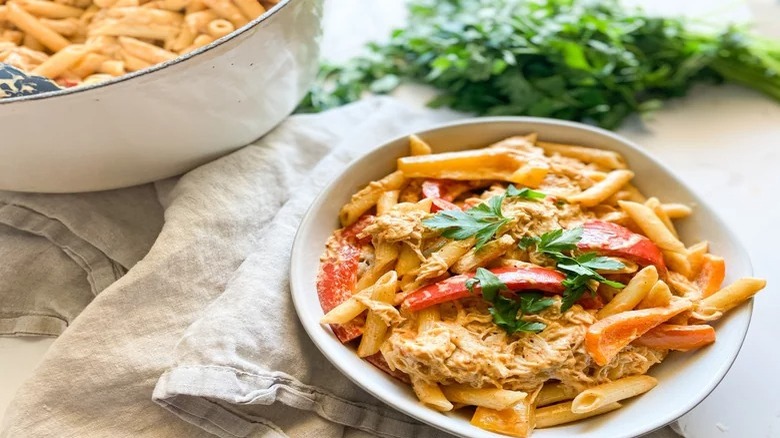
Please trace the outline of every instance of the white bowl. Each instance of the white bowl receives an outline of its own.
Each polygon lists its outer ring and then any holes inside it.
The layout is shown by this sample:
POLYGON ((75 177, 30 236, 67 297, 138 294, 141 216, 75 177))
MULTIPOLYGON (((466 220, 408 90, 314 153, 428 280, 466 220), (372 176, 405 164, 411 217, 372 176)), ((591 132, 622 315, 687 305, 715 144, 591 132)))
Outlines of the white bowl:
POLYGON ((0 190, 44 192, 70 192, 102 190, 139 184, 179 174, 245 145, 269 131, 292 111, 307 91, 317 72, 323 0, 281 0, 277 5, 242 28, 208 45, 170 61, 99 84, 36 95, 0 100, 0 190))
MULTIPOLYGON (((408 152, 408 138, 402 137, 376 149, 354 162, 318 196, 302 221, 293 246, 291 265, 291 284, 294 304, 305 330, 324 355, 351 380, 385 403, 406 414, 454 435, 485 438, 503 436, 471 426, 467 418, 456 413, 443 414, 422 406, 408 386, 395 380, 358 357, 353 349, 340 343, 330 330, 318 323, 323 314, 316 293, 316 277, 319 260, 327 239, 338 226, 338 210, 362 186, 395 170, 396 160, 408 152)), ((541 118, 501 117, 465 120, 418 133, 436 152, 461 150, 482 147, 509 136, 535 132, 544 140, 593 146, 622 153, 636 174, 635 184, 645 193, 657 196, 664 201, 685 203, 694 207, 694 215, 680 223, 679 229, 682 239, 688 244, 704 239, 711 241, 711 251, 726 258, 728 267, 726 283, 751 274, 752 270, 747 254, 733 234, 705 203, 688 188, 665 166, 629 141, 611 132, 576 123, 541 118)), ((691 410, 711 392, 726 374, 739 352, 748 328, 752 311, 752 301, 734 310, 716 324, 717 340, 715 344, 691 353, 671 353, 663 363, 652 368, 650 372, 660 382, 655 389, 626 403, 623 408, 608 414, 565 426, 533 431, 533 438, 589 437, 594 438, 635 437, 664 426, 691 410)))

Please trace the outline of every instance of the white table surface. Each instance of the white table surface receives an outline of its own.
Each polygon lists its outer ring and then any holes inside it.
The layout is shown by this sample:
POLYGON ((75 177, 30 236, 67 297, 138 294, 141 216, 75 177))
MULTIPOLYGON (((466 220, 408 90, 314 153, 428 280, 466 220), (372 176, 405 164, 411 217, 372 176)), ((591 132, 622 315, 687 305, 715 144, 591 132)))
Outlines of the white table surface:
MULTIPOLYGON (((748 90, 735 86, 699 87, 688 97, 670 103, 644 124, 635 120, 618 132, 644 146, 670 166, 696 191, 705 198, 735 231, 750 253, 756 275, 767 278, 769 285, 756 299, 752 323, 741 353, 730 372, 709 398, 681 420, 681 428, 689 438, 766 438, 780 436, 780 351, 775 347, 780 329, 780 297, 778 290, 780 271, 776 265, 780 248, 780 128, 780 105, 748 90)), ((349 11, 350 25, 344 25, 345 15, 328 14, 326 25, 325 49, 330 58, 344 58, 355 52, 365 39, 382 37, 388 27, 402 20, 403 16, 395 0, 376 0, 368 7, 360 0, 329 0, 329 6, 349 11)), ((17 389, 33 372, 53 340, 46 338, 0 338, 0 416, 4 411, 17 389)), ((731 0, 683 2, 667 1, 652 5, 663 10, 679 10, 693 14, 703 11, 727 12, 732 19, 744 19, 746 9, 731 0)), ((762 33, 780 37, 780 2, 769 0, 750 0, 748 4, 750 13, 762 33)), ((415 88, 404 90, 397 96, 414 105, 421 105, 428 93, 415 88)))

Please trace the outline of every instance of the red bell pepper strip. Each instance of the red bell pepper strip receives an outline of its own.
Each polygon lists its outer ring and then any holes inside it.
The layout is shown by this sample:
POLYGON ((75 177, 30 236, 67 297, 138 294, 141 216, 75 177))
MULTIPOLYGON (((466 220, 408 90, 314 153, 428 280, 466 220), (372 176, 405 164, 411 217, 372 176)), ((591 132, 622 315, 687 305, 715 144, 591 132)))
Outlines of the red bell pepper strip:
POLYGON ((594 251, 604 255, 620 257, 633 261, 642 266, 655 265, 660 275, 664 278, 667 272, 661 251, 653 242, 646 237, 633 232, 626 228, 613 223, 597 220, 587 221, 583 226, 583 232, 580 240, 577 245, 580 250, 587 251, 594 251))
MULTIPOLYGON (((542 267, 508 267, 489 270, 512 291, 525 290, 536 290, 561 294, 564 290, 563 282, 565 278, 564 274, 554 270, 542 267)), ((466 288, 466 282, 476 274, 470 273, 454 276, 434 284, 423 287, 411 293, 403 302, 402 307, 410 311, 418 311, 434 305, 467 297, 473 294, 466 288)), ((475 294, 481 294, 481 287, 477 283, 473 288, 475 294)))
POLYGON ((471 188, 470 184, 460 181, 436 179, 438 180, 425 180, 422 184, 422 192, 424 197, 432 200, 431 212, 435 212, 445 210, 462 210, 458 206, 452 203, 455 198, 471 188))
MULTIPOLYGON (((370 236, 361 238, 359 236, 360 232, 373 222, 374 216, 366 215, 353 224, 337 231, 328 241, 325 256, 321 262, 317 280, 317 288, 318 296, 322 309, 326 313, 352 296, 357 282, 359 260, 361 252, 361 247, 370 241, 370 236)), ((332 330, 342 343, 348 342, 362 335, 362 326, 358 323, 352 322, 344 325, 331 325, 332 330)))

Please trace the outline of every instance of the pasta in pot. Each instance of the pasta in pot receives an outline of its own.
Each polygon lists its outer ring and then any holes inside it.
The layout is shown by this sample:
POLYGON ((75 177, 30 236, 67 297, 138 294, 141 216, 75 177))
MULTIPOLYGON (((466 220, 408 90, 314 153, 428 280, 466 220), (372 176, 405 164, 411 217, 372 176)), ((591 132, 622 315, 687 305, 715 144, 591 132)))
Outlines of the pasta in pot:
POLYGON ((0 61, 35 75, 47 77, 66 87, 102 81, 173 59, 226 35, 264 13, 279 0, 0 0, 0 61))
POLYGON ((534 428, 551 427, 620 409, 622 401, 651 390, 658 382, 646 372, 673 351, 689 351, 715 342, 715 330, 706 323, 717 319, 765 287, 765 280, 746 277, 724 287, 725 261, 709 253, 706 241, 686 247, 677 234, 672 220, 692 214, 691 208, 646 197, 630 183, 634 175, 621 155, 610 151, 539 141, 534 134, 509 138, 481 149, 438 154, 418 136, 410 137, 411 156, 399 158, 397 171, 362 188, 340 211, 341 228, 330 237, 318 276, 318 294, 325 313, 321 323, 330 325, 342 343, 358 343, 357 354, 410 385, 423 404, 440 412, 473 405, 472 425, 514 437, 527 437, 534 428))

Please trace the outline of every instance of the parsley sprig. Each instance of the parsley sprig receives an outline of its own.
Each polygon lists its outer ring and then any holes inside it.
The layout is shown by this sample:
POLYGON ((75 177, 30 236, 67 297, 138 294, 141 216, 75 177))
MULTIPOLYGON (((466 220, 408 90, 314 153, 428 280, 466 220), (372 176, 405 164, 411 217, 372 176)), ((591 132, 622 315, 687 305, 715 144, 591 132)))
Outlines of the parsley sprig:
POLYGON ((550 298, 544 297, 541 293, 529 292, 518 294, 516 299, 508 298, 500 293, 508 290, 507 286, 494 274, 485 268, 478 268, 474 277, 466 281, 466 288, 472 293, 475 285, 479 284, 482 290, 482 298, 492 304, 489 310, 495 323, 509 334, 520 332, 538 333, 546 327, 545 323, 522 320, 523 315, 536 314, 551 306, 555 302, 550 298))
POLYGON ((456 240, 464 240, 476 235, 475 248, 478 250, 494 237, 498 230, 512 219, 503 215, 502 210, 503 201, 507 197, 518 197, 533 201, 537 201, 546 197, 544 193, 527 188, 518 189, 510 184, 504 194, 491 197, 486 201, 466 211, 451 210, 439 212, 434 216, 423 221, 423 225, 433 230, 442 230, 442 236, 456 240))
POLYGON ((525 237, 520 240, 519 246, 524 249, 535 246, 537 252, 553 259, 556 264, 556 268, 566 274, 566 278, 563 283, 565 288, 561 308, 562 313, 567 310, 588 290, 593 294, 595 290, 592 285, 592 280, 617 288, 625 287, 622 283, 606 279, 596 270, 619 270, 625 266, 621 263, 611 258, 600 256, 592 252, 577 255, 573 253, 577 248, 577 244, 581 239, 583 230, 580 226, 569 230, 560 229, 548 232, 536 237, 525 237))

